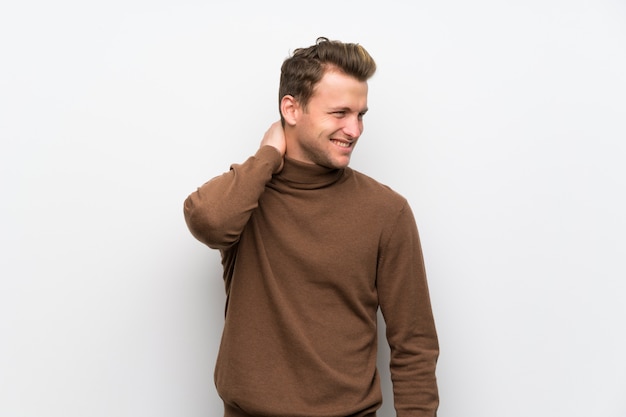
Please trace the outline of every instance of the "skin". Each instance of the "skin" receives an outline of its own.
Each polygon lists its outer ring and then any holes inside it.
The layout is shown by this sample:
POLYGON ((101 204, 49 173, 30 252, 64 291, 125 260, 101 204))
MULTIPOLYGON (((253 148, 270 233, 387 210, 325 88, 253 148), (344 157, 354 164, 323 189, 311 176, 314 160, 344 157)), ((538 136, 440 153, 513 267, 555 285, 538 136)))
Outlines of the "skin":
POLYGON ((292 96, 285 96, 281 101, 281 110, 285 123, 284 129, 279 121, 273 123, 263 137, 261 146, 268 145, 275 147, 280 154, 301 162, 315 164, 330 168, 345 168, 349 164, 352 152, 363 130, 363 117, 367 110, 367 99, 368 87, 367 82, 358 80, 336 69, 329 69, 315 87, 314 93, 305 107, 292 96))

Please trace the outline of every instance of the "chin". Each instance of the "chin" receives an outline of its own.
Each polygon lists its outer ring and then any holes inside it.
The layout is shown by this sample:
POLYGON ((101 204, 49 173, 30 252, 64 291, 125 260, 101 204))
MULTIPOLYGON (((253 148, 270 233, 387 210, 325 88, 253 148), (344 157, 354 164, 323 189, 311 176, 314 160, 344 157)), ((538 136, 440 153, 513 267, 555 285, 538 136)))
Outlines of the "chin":
POLYGON ((324 155, 320 154, 315 158, 311 160, 316 164, 327 168, 334 169, 341 169, 346 168, 349 164, 351 159, 349 155, 332 155, 328 154, 324 155))
POLYGON ((338 169, 342 169, 348 167, 350 162, 350 159, 346 159, 348 160, 336 161, 332 161, 330 164, 332 168, 338 169))

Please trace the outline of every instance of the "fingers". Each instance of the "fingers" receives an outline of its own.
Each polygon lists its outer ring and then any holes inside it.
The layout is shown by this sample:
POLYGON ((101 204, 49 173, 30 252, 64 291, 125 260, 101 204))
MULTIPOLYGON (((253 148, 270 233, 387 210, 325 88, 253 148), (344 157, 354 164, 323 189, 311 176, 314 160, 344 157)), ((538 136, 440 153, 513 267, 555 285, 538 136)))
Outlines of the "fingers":
POLYGON ((269 129, 265 133, 260 146, 264 146, 267 145, 272 146, 278 150, 280 154, 284 156, 286 151, 286 144, 284 132, 281 122, 277 121, 272 124, 269 129))

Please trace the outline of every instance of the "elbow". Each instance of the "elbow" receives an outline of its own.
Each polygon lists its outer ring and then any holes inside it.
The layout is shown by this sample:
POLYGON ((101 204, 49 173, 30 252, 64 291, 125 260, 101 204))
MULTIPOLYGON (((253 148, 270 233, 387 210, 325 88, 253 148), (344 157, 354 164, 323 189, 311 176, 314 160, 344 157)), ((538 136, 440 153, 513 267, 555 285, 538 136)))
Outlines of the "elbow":
POLYGON ((201 242, 214 249, 223 249, 233 245, 238 240, 238 236, 228 228, 228 221, 209 209, 200 209, 194 206, 192 201, 189 198, 184 205, 184 216, 188 229, 195 238, 201 242))

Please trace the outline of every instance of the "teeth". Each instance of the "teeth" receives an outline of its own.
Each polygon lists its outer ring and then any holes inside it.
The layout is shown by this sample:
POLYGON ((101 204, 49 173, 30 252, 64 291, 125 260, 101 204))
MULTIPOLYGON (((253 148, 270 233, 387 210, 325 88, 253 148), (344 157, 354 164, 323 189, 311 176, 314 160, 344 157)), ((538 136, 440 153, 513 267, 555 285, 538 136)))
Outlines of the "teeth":
POLYGON ((332 142, 337 145, 341 147, 347 148, 350 147, 350 143, 346 142, 344 142, 333 140, 332 142))

